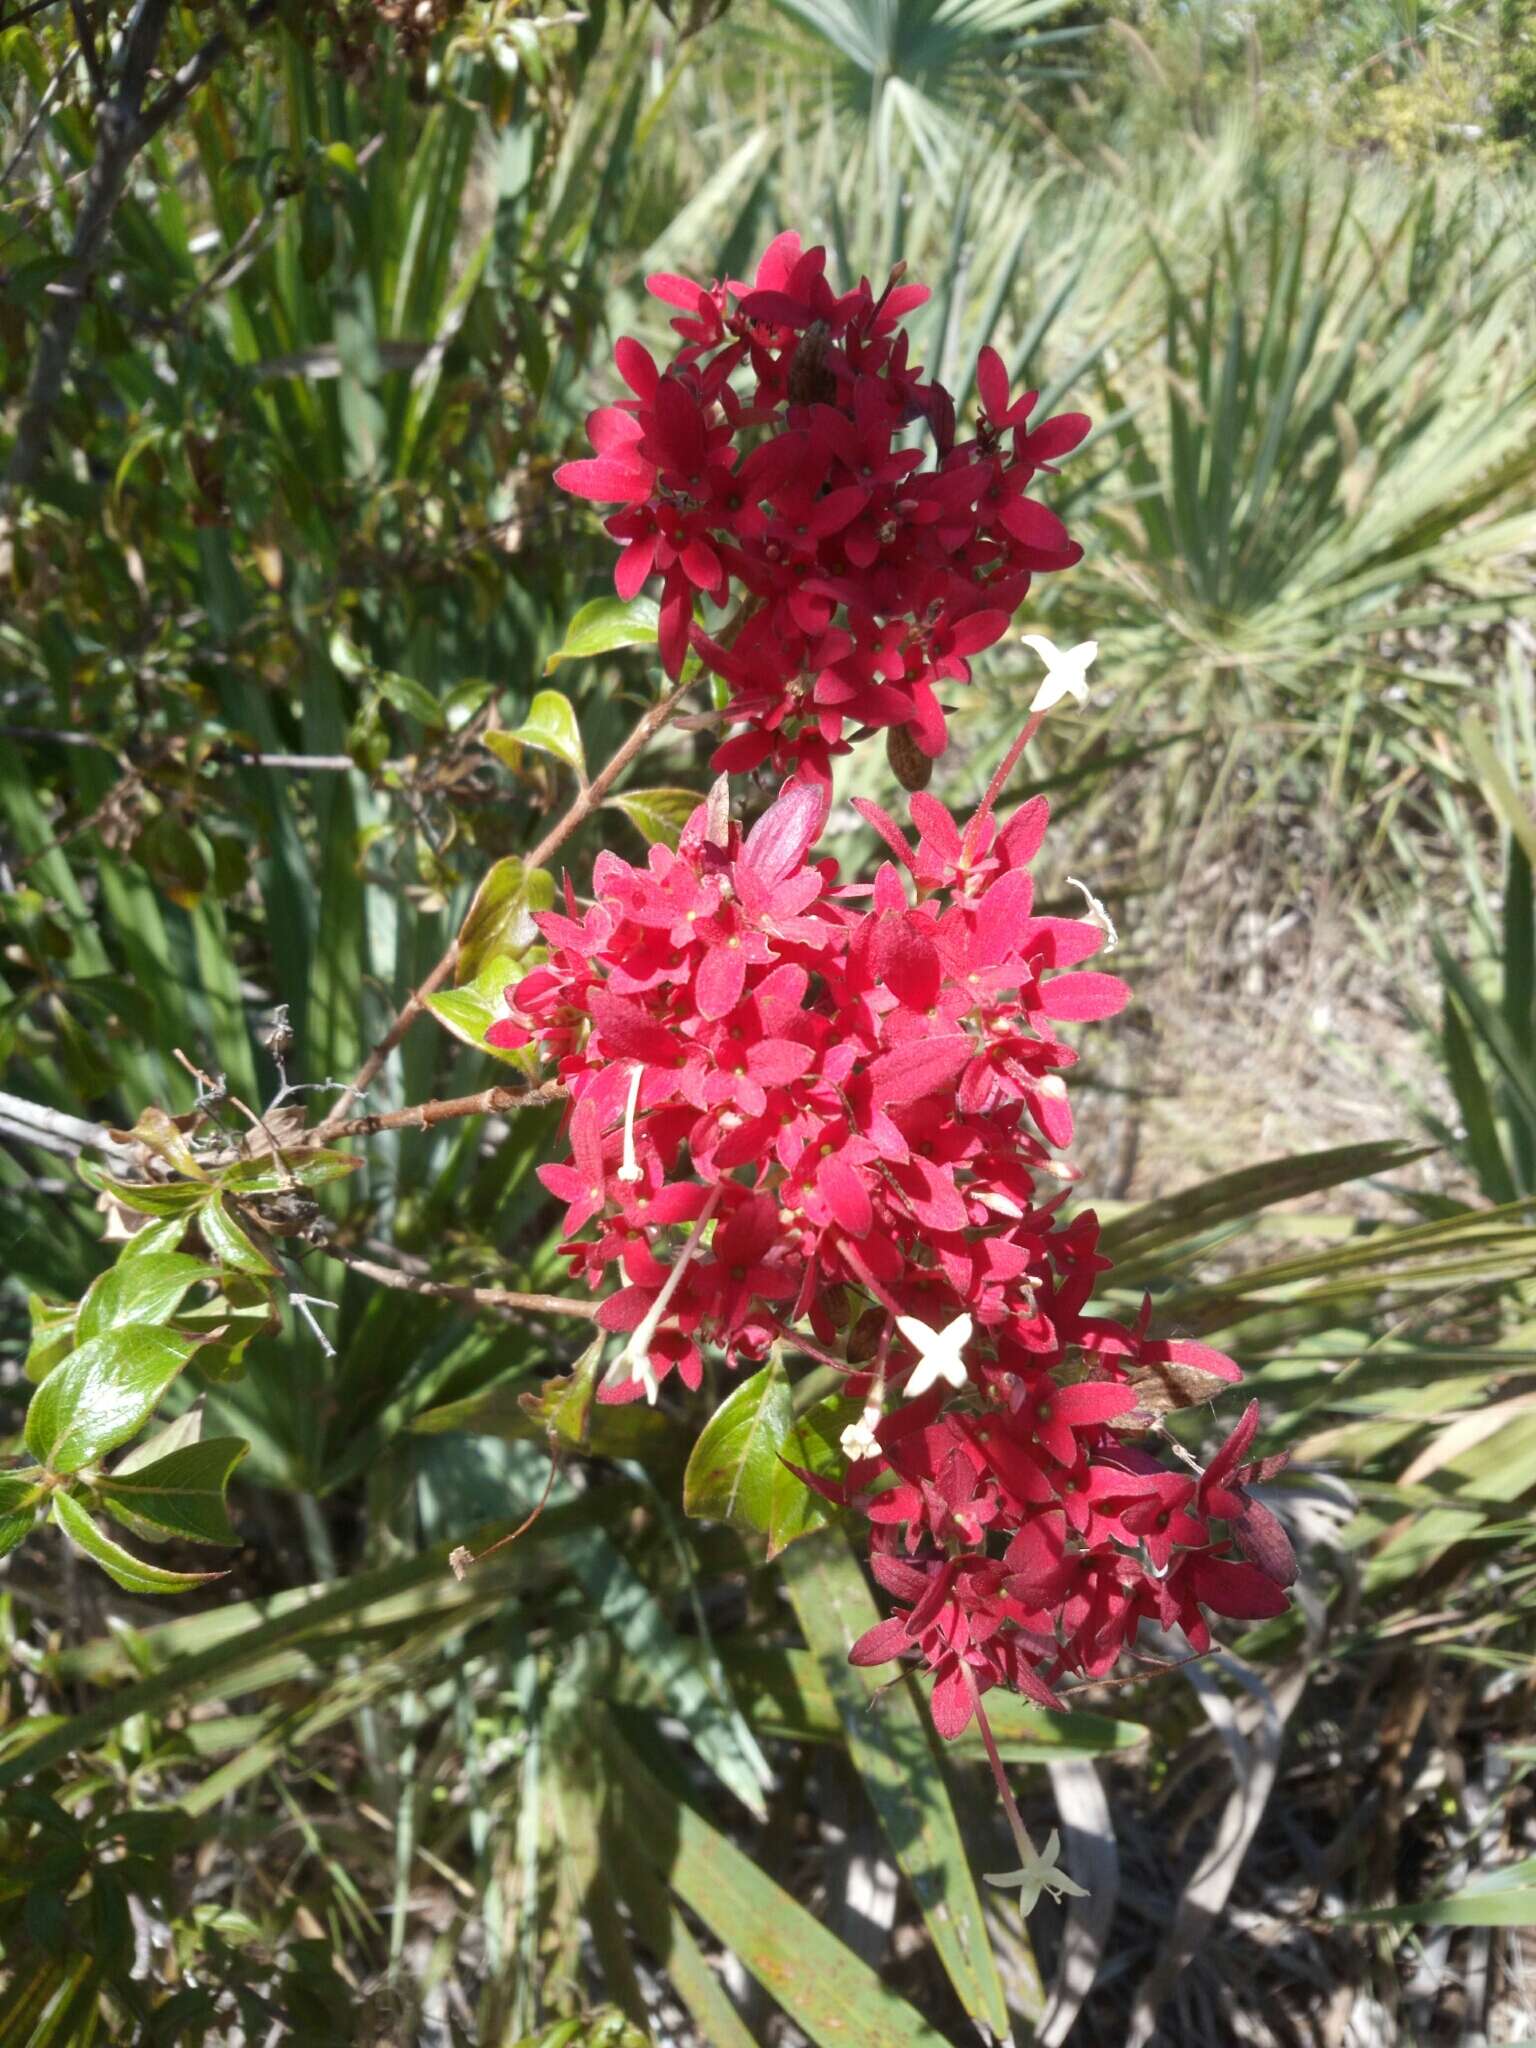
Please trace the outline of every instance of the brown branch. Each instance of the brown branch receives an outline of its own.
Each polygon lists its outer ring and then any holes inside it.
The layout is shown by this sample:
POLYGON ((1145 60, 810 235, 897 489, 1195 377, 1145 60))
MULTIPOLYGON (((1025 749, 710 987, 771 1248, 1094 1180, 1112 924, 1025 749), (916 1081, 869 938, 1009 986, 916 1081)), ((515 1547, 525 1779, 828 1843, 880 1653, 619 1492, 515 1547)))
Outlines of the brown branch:
POLYGON ((85 11, 85 0, 70 0, 70 10, 82 59, 86 67, 93 92, 99 99, 105 98, 108 86, 96 45, 95 28, 85 11))
POLYGON ((506 1314, 539 1313, 589 1320, 597 1318, 599 1302, 566 1296, 470 1286, 425 1279, 385 1264, 363 1258, 331 1241, 322 1249, 349 1269, 388 1288, 506 1314))
MULTIPOLYGON (((51 310, 41 327, 33 355, 32 373, 15 434, 5 485, 10 493, 33 483, 43 460, 79 324, 106 253, 108 237, 134 159, 231 49, 230 35, 217 31, 146 107, 144 97, 166 28, 172 0, 140 0, 124 39, 116 91, 97 102, 94 157, 77 221, 67 271, 53 290, 51 310)), ((247 30, 259 26, 275 11, 276 0, 256 0, 244 19, 247 30)))
MULTIPOLYGON (((691 676, 673 686, 645 714, 598 775, 580 790, 565 814, 524 859, 525 870, 539 868, 603 802, 614 783, 664 725, 697 677, 691 676)), ((369 1088, 428 1000, 456 970, 460 944, 457 935, 423 982, 411 994, 387 1030, 342 1094, 319 1129, 327 1138, 338 1130, 351 1104, 369 1088)))
POLYGON ((441 1099, 333 1123, 329 1119, 312 1133, 303 1134, 298 1143, 300 1147, 323 1136, 324 1141, 363 1137, 379 1132, 400 1129, 428 1129, 447 1121, 477 1115, 492 1115, 563 1099, 567 1092, 563 1083, 552 1081, 529 1087, 495 1086, 465 1097, 441 1099))
POLYGON ((384 1035, 369 1054, 353 1079, 342 1092, 325 1121, 319 1127, 319 1133, 328 1139, 344 1120, 346 1110, 370 1088, 382 1068, 428 1000, 452 974, 458 960, 459 940, 457 935, 428 975, 411 994, 384 1035))
POLYGON ((525 859, 525 869, 541 868, 593 811, 600 807, 614 783, 667 722, 683 696, 698 678, 689 675, 658 700, 647 712, 597 776, 579 792, 564 815, 525 859))
POLYGON ((46 11, 53 6, 59 4, 59 0, 30 0, 30 4, 25 5, 0 19, 0 33, 4 33, 46 11))
MULTIPOLYGON (((358 769, 358 763, 349 755, 271 753, 255 752, 218 746, 206 758, 210 763, 292 770, 302 772, 350 772, 358 769)), ((113 742, 99 735, 66 728, 62 729, 28 724, 0 723, 0 738, 10 738, 71 748, 85 748, 106 752, 122 763, 128 759, 113 742)))

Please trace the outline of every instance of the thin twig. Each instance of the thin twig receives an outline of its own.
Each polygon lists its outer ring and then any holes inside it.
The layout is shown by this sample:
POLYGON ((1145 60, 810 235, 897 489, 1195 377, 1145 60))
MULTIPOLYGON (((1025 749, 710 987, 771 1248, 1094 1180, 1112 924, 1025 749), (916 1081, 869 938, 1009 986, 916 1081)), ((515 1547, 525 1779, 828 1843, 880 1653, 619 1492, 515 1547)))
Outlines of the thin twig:
POLYGON ((597 1318, 599 1304, 595 1301, 574 1297, 491 1288, 483 1288, 424 1279, 391 1266, 363 1258, 331 1241, 323 1246, 325 1253, 359 1274, 389 1288, 507 1314, 540 1313, 589 1320, 597 1318))
MULTIPOLYGON (((65 272, 37 338, 29 383, 16 429, 5 486, 11 493, 32 484, 43 462, 79 324, 106 251, 112 224, 136 156, 204 81, 232 47, 230 35, 218 30, 146 106, 144 96, 167 25, 172 0, 139 0, 124 34, 117 90, 99 102, 95 127, 95 152, 65 272)), ((257 0, 244 17, 247 32, 260 26, 275 10, 276 0, 257 0)))
POLYGON ((108 84, 97 49, 94 27, 86 12, 84 0, 70 0, 70 10, 82 59, 85 64, 93 92, 98 100, 106 98, 108 84))
POLYGON ((105 1127, 8 1093, 0 1092, 0 1133, 38 1148, 72 1157, 87 1149, 97 1151, 113 1162, 123 1165, 131 1164, 133 1155, 111 1138, 105 1127))
POLYGON ((577 794, 568 810, 525 859, 526 869, 541 868, 593 811, 601 806, 613 784, 669 719, 677 704, 698 678, 691 676, 679 682, 651 707, 597 776, 577 794))
MULTIPOLYGON (((346 772, 356 770, 359 764, 346 754, 300 754, 253 752, 218 746, 207 757, 209 762, 308 772, 346 772)), ((91 733, 26 724, 0 723, 0 737, 102 751, 125 763, 126 758, 112 741, 91 733)))
POLYGON ((547 1505, 560 1467, 562 1447, 559 1439, 552 1430, 549 1434, 550 1467, 540 1499, 518 1526, 479 1553, 471 1552, 466 1545, 451 1551, 448 1562, 455 1577, 462 1582, 470 1568, 487 1557, 515 1542, 537 1522, 547 1505))
POLYGON ((227 1085, 216 1082, 189 1059, 181 1048, 174 1046, 172 1056, 196 1081, 203 1097, 209 1100, 226 1100, 254 1129, 259 1130, 266 1139, 270 1155, 279 1174, 290 1189, 298 1184, 284 1153, 283 1148, 260 1112, 254 1110, 228 1090, 227 1085))
POLYGON ((313 1307, 336 1308, 337 1304, 324 1298, 290 1291, 287 1297, 291 1305, 297 1309, 315 1337, 324 1355, 328 1358, 335 1358, 337 1354, 336 1348, 327 1336, 313 1313, 313 1307))
MULTIPOLYGON (((603 801, 614 783, 673 714, 673 710, 697 678, 690 677, 674 685, 646 713, 597 776, 579 792, 566 812, 524 860, 525 871, 542 867, 603 801)), ((339 1127, 352 1103, 369 1088, 429 999, 454 972, 460 952, 457 935, 424 981, 412 993, 319 1129, 328 1136, 339 1127)))
POLYGON ((323 1137, 326 1143, 336 1139, 363 1137, 379 1132, 400 1129, 428 1129, 447 1121, 478 1115, 494 1115, 520 1108, 540 1105, 565 1098, 567 1091, 563 1083, 552 1081, 529 1087, 495 1086, 466 1097, 440 1099, 395 1110, 376 1113, 338 1123, 327 1122, 312 1133, 302 1134, 296 1150, 309 1141, 323 1137))
POLYGON ((433 969, 412 993, 353 1079, 342 1092, 327 1118, 319 1128, 319 1135, 327 1140, 340 1126, 353 1102, 366 1093, 429 999, 453 973, 458 958, 459 941, 456 935, 433 969))
MULTIPOLYGON (((62 58, 59 68, 43 93, 33 116, 0 176, 0 190, 3 190, 27 155, 34 139, 51 109, 54 98, 62 91, 64 83, 80 52, 72 46, 62 58)), ((56 5, 58 0, 42 0, 43 5, 56 5)), ((0 25, 0 31, 15 24, 9 21, 0 25)), ((41 11, 34 7, 31 12, 41 11)))
POLYGON ((30 0, 30 4, 24 6, 0 19, 0 34, 5 32, 30 20, 58 4, 60 0, 30 0))

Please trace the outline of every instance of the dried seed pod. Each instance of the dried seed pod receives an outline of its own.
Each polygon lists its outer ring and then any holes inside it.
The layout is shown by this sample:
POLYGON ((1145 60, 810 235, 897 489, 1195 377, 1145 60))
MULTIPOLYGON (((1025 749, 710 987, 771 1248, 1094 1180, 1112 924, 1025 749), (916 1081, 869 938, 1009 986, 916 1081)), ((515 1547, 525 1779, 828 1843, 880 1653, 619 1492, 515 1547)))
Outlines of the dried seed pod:
POLYGON ((796 347, 790 362, 787 379, 787 394, 791 405, 832 404, 837 396, 836 379, 826 360, 830 329, 825 321, 815 320, 808 326, 796 347))
POLYGON ((894 726, 887 729, 886 748, 888 761, 901 786, 911 792, 923 791, 929 785, 933 770, 933 760, 918 747, 909 727, 894 726))

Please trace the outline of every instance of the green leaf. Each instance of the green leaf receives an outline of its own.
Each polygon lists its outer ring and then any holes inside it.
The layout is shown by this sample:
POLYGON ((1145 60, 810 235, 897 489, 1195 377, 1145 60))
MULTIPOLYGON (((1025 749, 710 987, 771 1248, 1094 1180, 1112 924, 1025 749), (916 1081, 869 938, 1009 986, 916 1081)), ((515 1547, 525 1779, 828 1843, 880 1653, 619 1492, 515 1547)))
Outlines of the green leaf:
POLYGON ((162 812, 139 833, 132 847, 133 858, 146 869, 158 887, 178 906, 189 910, 197 904, 210 881, 212 872, 211 851, 201 834, 195 833, 169 812, 162 812))
MULTIPOLYGON (((431 1435, 456 1432, 492 1436, 508 1441, 541 1441, 552 1427, 568 1442, 570 1429, 579 1419, 583 1396, 569 1376, 548 1380, 538 1393, 497 1386, 427 1410, 414 1417, 407 1426, 413 1433, 431 1435)), ((679 1428, 668 1416, 640 1402, 594 1406, 587 1411, 582 1449, 589 1455, 618 1459, 639 1459, 653 1472, 659 1462, 676 1454, 679 1444, 679 1428)))
POLYGON ((1450 1896, 1339 1915, 1341 1920, 1350 1924, 1384 1924, 1403 1927, 1422 1926, 1536 1926, 1536 1857, 1528 1857, 1500 1869, 1480 1874, 1450 1896))
POLYGON ((281 1168, 256 1159, 237 1162, 219 1173, 218 1185, 221 1190, 236 1192, 243 1196, 280 1193, 296 1184, 307 1188, 330 1184, 359 1170, 365 1164, 361 1156, 326 1147, 310 1152, 297 1154, 281 1168))
POLYGON ((684 1507, 691 1516, 726 1521, 741 1530, 768 1536, 768 1557, 776 1557, 788 1544, 829 1522, 838 1511, 790 1468, 792 1464, 823 1477, 838 1478, 847 1465, 838 1441, 844 1427, 858 1415, 858 1405, 838 1396, 822 1401, 797 1420, 793 1412, 792 1390, 776 1352, 764 1369, 737 1387, 705 1426, 690 1455, 684 1481, 684 1507))
POLYGON ((776 1351, 763 1369, 737 1387, 718 1408, 703 1429, 690 1456, 684 1478, 684 1508, 690 1516, 727 1522, 744 1531, 767 1534, 772 1526, 775 1488, 780 1470, 779 1452, 793 1425, 790 1386, 776 1351))
MULTIPOLYGON (((812 1742, 839 1742, 844 1738, 838 1708, 818 1660, 811 1653, 725 1639, 718 1644, 721 1662, 756 1731, 765 1738, 812 1742)), ((1108 1754, 1141 1746, 1149 1734, 1143 1725, 1081 1710, 1057 1712, 1032 1706, 1016 1696, 996 1690, 988 1695, 988 1713, 1001 1753, 1014 1761, 1049 1761, 1067 1756, 1108 1754)), ((949 1747, 949 1754, 969 1760, 984 1760, 985 1751, 975 1724, 949 1747)))
MULTIPOLYGON (((536 869, 525 872, 521 859, 509 857, 496 861, 481 882, 460 930, 456 984, 474 984, 491 961, 505 958, 512 962, 541 941, 534 919, 535 913, 550 909, 555 899, 555 882, 548 870, 536 869)), ((514 965, 507 979, 515 979, 520 970, 514 965)))
POLYGON ((791 1465, 830 1481, 840 1481, 846 1470, 848 1461, 840 1446, 841 1433, 860 1415, 860 1404, 838 1394, 822 1401, 795 1420, 780 1445, 778 1463, 771 1490, 768 1555, 771 1560, 799 1538, 827 1525, 840 1513, 837 1507, 805 1482, 791 1465))
POLYGON ((554 2022, 533 2034, 525 2035, 513 2044, 513 2048, 649 2048, 649 2038, 626 2019, 621 2011, 613 2007, 600 2007, 583 2017, 554 2022))
POLYGON ((179 1253, 162 1253, 121 1260, 94 1281, 81 1302, 77 1332, 82 1343, 126 1324, 159 1325, 169 1321, 192 1286, 201 1280, 211 1281, 216 1277, 205 1262, 179 1253))
POLYGON ((636 645, 657 643, 659 607, 655 600, 642 596, 625 603, 615 597, 600 598, 582 606, 569 625, 563 645, 546 659, 545 674, 551 673, 562 661, 588 658, 636 645))
POLYGON ((944 2048, 944 2037, 741 1850, 661 1781, 616 1729, 610 1716, 598 1710, 591 1715, 591 1733, 612 1773, 623 1787, 623 1829, 634 1852, 644 1857, 668 1887, 751 1972, 818 2048, 944 2048))
POLYGON ((585 754, 578 721, 573 706, 561 692, 542 689, 535 694, 526 720, 511 732, 487 732, 483 742, 494 754, 516 766, 516 756, 507 750, 525 745, 552 756, 574 770, 584 784, 586 777, 585 754))
POLYGON ((233 1545, 240 1541, 228 1518, 224 1496, 232 1470, 247 1454, 250 1446, 239 1438, 210 1438, 175 1449, 152 1462, 97 1479, 93 1492, 107 1510, 125 1509, 134 1522, 150 1523, 155 1529, 199 1543, 233 1545))
POLYGON ((605 800, 607 807, 618 810, 633 823, 649 844, 660 843, 675 849, 687 820, 705 799, 697 792, 681 788, 665 787, 652 790, 622 792, 605 800))
POLYGON ((166 1216, 184 1213, 205 1198, 208 1191, 206 1183, 184 1181, 168 1183, 146 1182, 126 1182, 114 1178, 82 1157, 75 1165, 82 1179, 99 1192, 106 1193, 127 1208, 143 1215, 166 1216))
POLYGON ((527 971, 526 963, 509 954, 498 954, 484 962, 472 983, 428 997, 426 1006, 451 1034, 487 1057, 526 1074, 536 1073, 540 1058, 536 1047, 500 1048, 485 1044, 485 1034, 493 1023, 505 1017, 504 991, 527 971))
POLYGON ((1529 801, 1516 786, 1481 724, 1470 718, 1461 726, 1460 737, 1482 778, 1483 792, 1491 807, 1498 812, 1531 863, 1536 866, 1536 821, 1532 817, 1529 801))
POLYGON ((381 669, 371 672, 370 680, 379 694, 395 708, 432 731, 442 730, 445 723, 442 709, 435 697, 418 681, 397 673, 381 669))
MULTIPOLYGON (((120 1457, 114 1469, 114 1476, 120 1478, 200 1440, 204 1416, 204 1403, 200 1396, 181 1414, 137 1442, 120 1457)), ((204 1370, 203 1359, 199 1359, 199 1370, 204 1370)))
POLYGON ((27 1299, 32 1331, 24 1369, 29 1380, 40 1382, 73 1349, 78 1305, 74 1303, 51 1303, 32 1293, 27 1299))
POLYGON ((971 2020, 1001 2039, 1010 2032, 1005 1991, 990 1944, 980 1898, 946 1780, 941 1745, 910 1676, 890 1686, 888 1673, 852 1666, 847 1656, 855 1640, 883 1617, 843 1536, 831 1532, 795 1550, 784 1564, 785 1583, 803 1633, 837 1707, 849 1750, 898 1864, 912 1886, 938 1956, 971 2020))
POLYGON ((256 1246, 236 1222, 222 1198, 215 1193, 199 1211, 198 1223, 209 1249, 222 1265, 239 1273, 273 1278, 279 1270, 256 1246))
POLYGON ((378 667, 339 629, 330 636, 329 649, 331 663, 340 674, 353 681, 369 683, 388 703, 432 730, 441 729, 445 723, 442 708, 435 697, 419 681, 378 667))
POLYGON ((1152 1251, 1219 1224, 1249 1218, 1272 1204, 1402 1167, 1436 1149, 1389 1140, 1335 1148, 1269 1161, 1210 1179, 1180 1193, 1140 1205, 1107 1224, 1102 1233, 1103 1248, 1119 1262, 1147 1257, 1152 1251))
POLYGON ((576 1361, 567 1375, 547 1380, 536 1390, 521 1394, 518 1404, 534 1426, 559 1437, 568 1446, 584 1450, 590 1443, 598 1383, 606 1339, 599 1334, 576 1361))
POLYGON ((37 1507, 46 1500, 46 1490, 37 1483, 40 1473, 37 1467, 28 1471, 0 1473, 0 1558, 9 1553, 29 1534, 34 1524, 37 1507))
POLYGON ((117 1260, 121 1263, 176 1251, 186 1232, 186 1223, 183 1217, 173 1214, 156 1221, 145 1221, 119 1249, 117 1260))
POLYGON ((123 1589, 138 1594, 165 1594, 189 1591, 227 1575, 223 1572, 205 1573, 172 1572, 139 1560, 104 1534, 83 1507, 66 1492, 54 1495, 53 1517, 73 1544, 93 1560, 123 1589))
POLYGON ((197 1346, 194 1339, 159 1327, 129 1325, 78 1347, 40 1386, 29 1407, 24 1432, 27 1448, 53 1473, 73 1473, 136 1435, 197 1346))

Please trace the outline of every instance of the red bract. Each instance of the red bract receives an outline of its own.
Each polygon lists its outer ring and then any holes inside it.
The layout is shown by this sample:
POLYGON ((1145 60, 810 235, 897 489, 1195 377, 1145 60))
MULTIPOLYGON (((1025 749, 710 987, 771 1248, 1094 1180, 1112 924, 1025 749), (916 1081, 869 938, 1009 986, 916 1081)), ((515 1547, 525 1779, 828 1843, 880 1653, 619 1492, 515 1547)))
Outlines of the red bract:
POLYGON ((1082 555, 1053 512, 1031 495, 1034 479, 1084 438, 1090 422, 1076 413, 1029 425, 1036 393, 1009 402, 1007 371, 994 349, 983 349, 976 374, 982 403, 973 437, 957 441, 953 397, 909 362, 902 319, 929 295, 895 274, 878 295, 867 280, 839 295, 826 279, 826 253, 784 233, 768 247, 752 280, 702 287, 670 274, 648 279, 650 291, 675 309, 680 346, 665 367, 629 336, 616 344, 615 363, 631 394, 589 416, 593 458, 564 464, 556 480, 572 493, 619 508, 605 524, 622 546, 615 586, 627 600, 654 574, 661 578, 660 649, 668 674, 679 675, 690 644, 731 689, 730 717, 745 728, 717 750, 716 767, 735 772, 766 763, 823 777, 852 729, 907 728, 925 756, 945 750, 946 720, 935 689, 969 679, 971 658, 999 639, 1037 572, 1068 567, 1082 555), (707 611, 736 603, 729 631, 710 629, 707 611), (928 433, 929 453, 910 440, 919 428, 928 433))

